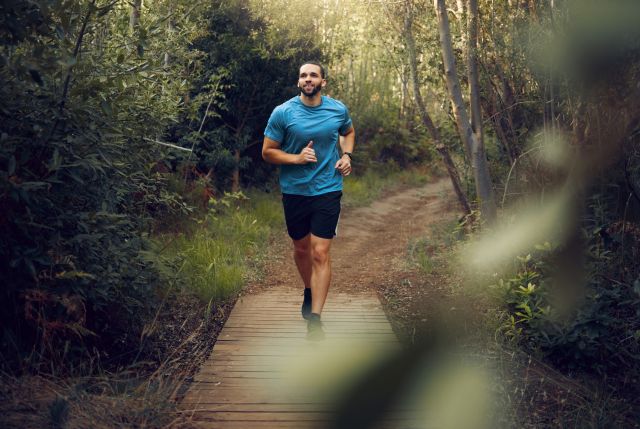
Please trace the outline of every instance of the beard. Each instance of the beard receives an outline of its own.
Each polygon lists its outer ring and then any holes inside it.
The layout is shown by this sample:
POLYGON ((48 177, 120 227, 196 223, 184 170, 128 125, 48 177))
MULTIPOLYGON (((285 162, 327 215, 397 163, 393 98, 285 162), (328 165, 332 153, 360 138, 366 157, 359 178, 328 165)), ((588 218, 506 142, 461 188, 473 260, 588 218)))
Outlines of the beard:
POLYGON ((299 87, 301 94, 306 96, 308 97, 312 97, 314 96, 321 91, 322 87, 321 85, 312 85, 313 87, 314 88, 310 91, 304 91, 306 90, 302 87, 299 87))

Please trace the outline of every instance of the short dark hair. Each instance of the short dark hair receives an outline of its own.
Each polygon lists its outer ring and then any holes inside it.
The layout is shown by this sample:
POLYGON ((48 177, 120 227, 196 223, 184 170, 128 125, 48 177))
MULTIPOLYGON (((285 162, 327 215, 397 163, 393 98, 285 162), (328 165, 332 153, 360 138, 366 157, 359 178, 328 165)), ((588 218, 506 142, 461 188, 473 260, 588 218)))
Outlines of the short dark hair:
POLYGON ((324 66, 319 62, 314 60, 312 61, 306 61, 302 62, 298 68, 299 71, 301 67, 308 64, 315 65, 319 67, 321 71, 321 78, 324 79, 325 79, 325 75, 326 75, 324 66))

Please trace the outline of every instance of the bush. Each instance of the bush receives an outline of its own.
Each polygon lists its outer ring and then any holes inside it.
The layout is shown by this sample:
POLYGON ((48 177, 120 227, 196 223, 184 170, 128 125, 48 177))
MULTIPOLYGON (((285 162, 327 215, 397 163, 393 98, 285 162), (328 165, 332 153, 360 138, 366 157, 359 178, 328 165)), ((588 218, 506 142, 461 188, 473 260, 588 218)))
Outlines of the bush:
POLYGON ((594 231, 585 238, 589 244, 585 257, 584 290, 575 308, 566 306, 561 296, 567 292, 567 284, 559 284, 559 250, 547 243, 526 256, 518 258, 518 266, 513 276, 507 279, 500 279, 492 288, 494 294, 505 307, 505 314, 502 329, 506 336, 524 345, 529 351, 542 353, 560 366, 577 369, 595 370, 603 373, 609 370, 636 368, 640 342, 640 279, 630 282, 617 280, 615 270, 612 270, 612 254, 599 231, 594 231))
MULTIPOLYGON (((46 370, 63 371, 77 365, 81 357, 124 357, 138 341, 147 311, 153 306, 160 278, 157 261, 149 257, 149 243, 146 235, 152 216, 180 209, 180 199, 167 192, 166 182, 152 167, 162 155, 160 147, 147 141, 176 117, 182 83, 167 78, 168 69, 161 66, 159 55, 143 58, 144 49, 132 50, 127 27, 118 27, 129 12, 113 3, 98 10, 91 2, 62 2, 42 8, 33 2, 18 1, 2 7, 5 13, 0 34, 6 43, 0 47, 1 144, 0 149, 0 280, 3 286, 0 310, 3 338, 0 350, 3 364, 16 368, 31 368, 49 360, 46 370), (82 56, 72 53, 75 45, 82 47, 82 56)), ((143 41, 148 53, 163 51, 151 41, 143 41)))

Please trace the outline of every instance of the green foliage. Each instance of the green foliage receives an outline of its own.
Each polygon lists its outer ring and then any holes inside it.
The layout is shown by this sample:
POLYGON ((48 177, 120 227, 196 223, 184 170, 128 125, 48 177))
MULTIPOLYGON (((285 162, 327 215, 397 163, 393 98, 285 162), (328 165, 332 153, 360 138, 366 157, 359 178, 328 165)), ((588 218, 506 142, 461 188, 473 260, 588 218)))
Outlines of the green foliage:
POLYGON ((174 129, 172 137, 185 147, 194 147, 198 170, 206 172, 215 171, 214 182, 219 189, 228 189, 237 168, 243 173, 244 182, 251 185, 265 183, 274 171, 260 158, 264 127, 273 108, 296 94, 296 79, 298 68, 306 58, 322 58, 318 47, 302 35, 292 34, 283 46, 282 39, 264 38, 269 31, 266 21, 252 13, 245 1, 230 1, 213 1, 208 8, 207 31, 194 40, 192 46, 195 51, 203 52, 191 91, 192 103, 187 117, 174 129))
MULTIPOLYGON (((175 261, 175 265, 179 267, 178 278, 184 289, 196 294, 204 302, 226 300, 238 292, 246 279, 250 258, 255 257, 266 244, 274 227, 282 227, 283 215, 279 201, 270 195, 252 192, 250 198, 241 193, 226 194, 218 199, 211 199, 209 209, 205 216, 198 221, 198 228, 188 234, 180 234, 172 238, 167 250, 167 256, 175 261)), ((169 239, 163 236, 162 241, 169 239)))
POLYGON ((586 266, 584 290, 575 307, 569 307, 561 298, 569 285, 559 283, 561 267, 559 267, 558 250, 548 243, 542 246, 536 246, 536 252, 519 258, 519 265, 513 276, 507 280, 501 279, 491 287, 494 294, 505 307, 506 313, 502 329, 507 337, 519 342, 531 351, 539 351, 561 366, 602 371, 634 368, 637 363, 640 340, 638 328, 640 322, 640 280, 629 283, 611 278, 617 274, 611 268, 612 256, 610 251, 604 250, 600 231, 593 231, 586 238, 589 242, 586 266))
MULTIPOLYGON (((491 286, 492 291, 502 305, 506 306, 508 314, 507 319, 503 327, 504 332, 508 338, 519 340, 523 337, 527 340, 532 340, 531 336, 537 335, 544 328, 545 318, 550 312, 550 308, 546 299, 548 279, 542 273, 548 273, 546 258, 553 247, 548 242, 538 247, 534 257, 530 254, 523 257, 518 257, 518 267, 513 277, 505 280, 500 278, 496 284, 491 286)), ((535 344, 530 344, 533 348, 535 344)))
MULTIPOLYGON (((386 123, 380 123, 377 129, 373 131, 371 140, 366 143, 362 149, 366 151, 371 160, 383 164, 393 163, 401 168, 406 168, 412 165, 417 165, 429 163, 435 158, 435 151, 428 141, 424 134, 410 130, 404 126, 396 122, 387 120, 386 123)), ((367 123, 361 126, 366 130, 367 123)))
POLYGON ((110 358, 126 355, 138 339, 144 320, 155 299, 155 289, 160 279, 153 261, 147 257, 149 247, 145 232, 153 215, 184 209, 180 199, 166 192, 166 184, 154 166, 162 154, 160 147, 144 139, 155 136, 178 116, 183 80, 170 78, 171 67, 163 63, 161 54, 168 48, 160 41, 163 17, 143 20, 133 41, 127 31, 128 8, 105 2, 51 2, 46 9, 30 2, 16 1, 4 6, 2 38, 9 42, 0 46, 0 97, 3 101, 0 140, 0 205, 4 208, 0 220, 0 281, 3 285, 1 313, 4 339, 1 347, 4 364, 32 366, 49 359, 62 371, 84 353, 110 358), (134 43, 144 48, 134 50, 134 43))

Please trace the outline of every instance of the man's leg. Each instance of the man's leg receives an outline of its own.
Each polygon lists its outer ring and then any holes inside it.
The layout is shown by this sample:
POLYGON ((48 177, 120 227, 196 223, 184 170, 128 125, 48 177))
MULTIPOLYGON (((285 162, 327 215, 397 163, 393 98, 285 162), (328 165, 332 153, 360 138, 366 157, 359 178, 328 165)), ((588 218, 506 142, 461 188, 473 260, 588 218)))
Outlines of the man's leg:
POLYGON ((308 319, 311 313, 312 299, 311 286, 312 264, 311 253, 310 236, 308 233, 304 238, 297 240, 293 240, 294 248, 294 259, 299 273, 304 283, 304 287, 303 302, 301 308, 301 314, 304 319, 308 319))
POLYGON ((312 268, 310 238, 310 227, 311 213, 310 209, 309 198, 304 196, 283 194, 283 206, 287 228, 289 235, 292 239, 294 247, 294 261, 304 284, 304 297, 301 309, 301 313, 303 318, 307 319, 311 312, 311 302, 312 298, 310 289, 312 268))
POLYGON ((294 260, 300 275, 303 281, 305 288, 311 288, 312 263, 311 240, 311 235, 309 234, 299 240, 293 240, 294 250, 294 260))
POLYGON ((330 257, 329 253, 332 240, 318 237, 310 233, 310 241, 312 268, 310 285, 312 293, 312 305, 311 312, 320 315, 322 311, 328 292, 331 279, 331 270, 330 257))

